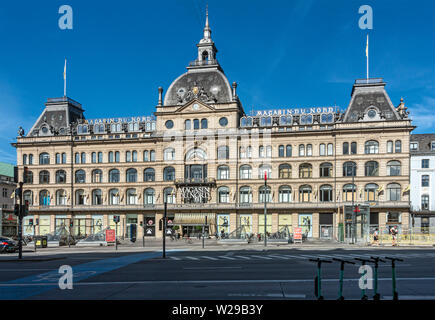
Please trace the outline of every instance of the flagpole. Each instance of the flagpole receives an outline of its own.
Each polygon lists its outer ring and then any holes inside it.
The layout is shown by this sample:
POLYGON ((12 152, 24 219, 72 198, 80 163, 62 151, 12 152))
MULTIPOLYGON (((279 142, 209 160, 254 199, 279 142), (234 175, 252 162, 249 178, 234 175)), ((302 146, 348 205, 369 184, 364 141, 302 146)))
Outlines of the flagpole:
POLYGON ((63 72, 64 80, 64 97, 66 97, 66 64, 67 60, 65 58, 64 73, 63 72))
POLYGON ((369 74, 369 36, 367 33, 367 38, 366 51, 366 55, 367 61, 366 66, 367 82, 368 84, 369 74))

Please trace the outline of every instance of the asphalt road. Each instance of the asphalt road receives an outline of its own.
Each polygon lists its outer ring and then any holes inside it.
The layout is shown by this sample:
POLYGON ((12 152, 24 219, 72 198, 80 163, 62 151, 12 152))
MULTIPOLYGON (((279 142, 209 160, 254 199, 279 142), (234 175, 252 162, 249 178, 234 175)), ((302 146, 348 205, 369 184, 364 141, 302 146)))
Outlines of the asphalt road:
MULTIPOLYGON (((208 249, 194 248, 179 248, 168 252, 165 260, 161 256, 161 252, 150 249, 146 252, 138 248, 128 251, 93 248, 78 250, 59 249, 38 257, 50 257, 56 260, 40 261, 0 261, 0 299, 179 299, 186 300, 219 299, 227 300, 238 299, 248 300, 261 299, 314 299, 314 278, 316 271, 316 264, 308 260, 312 258, 346 258, 352 260, 357 257, 366 258, 373 256, 395 256, 405 260, 397 263, 397 286, 400 299, 428 299, 435 300, 435 249, 376 248, 358 249, 318 249, 272 248, 265 250, 260 247, 255 248, 238 246, 231 249, 212 248, 208 249), (73 289, 61 290, 58 285, 60 275, 57 270, 63 265, 71 265, 74 276, 73 289)), ((338 295, 339 264, 335 262, 331 264, 324 264, 322 272, 322 288, 324 299, 336 299, 338 295)), ((358 286, 359 275, 358 270, 361 263, 345 266, 344 295, 346 299, 360 299, 361 291, 358 286)), ((392 299, 391 270, 391 263, 382 263, 379 268, 379 290, 382 299, 392 299)), ((373 290, 367 290, 367 296, 373 297, 373 290)))

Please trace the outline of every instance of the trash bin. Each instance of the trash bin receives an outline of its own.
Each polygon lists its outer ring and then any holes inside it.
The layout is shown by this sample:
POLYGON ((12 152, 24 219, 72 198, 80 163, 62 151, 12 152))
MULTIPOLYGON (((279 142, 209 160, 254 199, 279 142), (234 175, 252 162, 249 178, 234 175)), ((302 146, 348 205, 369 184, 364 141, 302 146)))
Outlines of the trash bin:
POLYGON ((39 248, 47 248, 47 236, 37 236, 35 237, 36 247, 39 248))

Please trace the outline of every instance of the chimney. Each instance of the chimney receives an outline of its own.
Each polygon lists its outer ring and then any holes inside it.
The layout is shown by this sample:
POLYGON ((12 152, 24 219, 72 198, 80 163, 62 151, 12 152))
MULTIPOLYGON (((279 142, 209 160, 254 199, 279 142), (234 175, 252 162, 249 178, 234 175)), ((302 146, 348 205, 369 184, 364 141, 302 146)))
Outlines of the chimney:
POLYGON ((158 88, 159 96, 158 106, 162 106, 162 100, 163 88, 161 87, 158 88))

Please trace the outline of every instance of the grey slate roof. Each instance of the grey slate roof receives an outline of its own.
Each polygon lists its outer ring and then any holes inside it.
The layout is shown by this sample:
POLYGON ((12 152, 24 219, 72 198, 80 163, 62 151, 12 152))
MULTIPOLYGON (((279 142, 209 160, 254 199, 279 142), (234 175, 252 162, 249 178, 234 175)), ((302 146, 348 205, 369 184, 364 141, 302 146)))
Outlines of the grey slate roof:
POLYGON ((410 142, 418 142, 418 150, 416 151, 411 151, 411 154, 415 155, 420 154, 431 154, 435 155, 435 150, 431 150, 431 143, 435 141, 435 134, 412 134, 410 137, 410 142))

